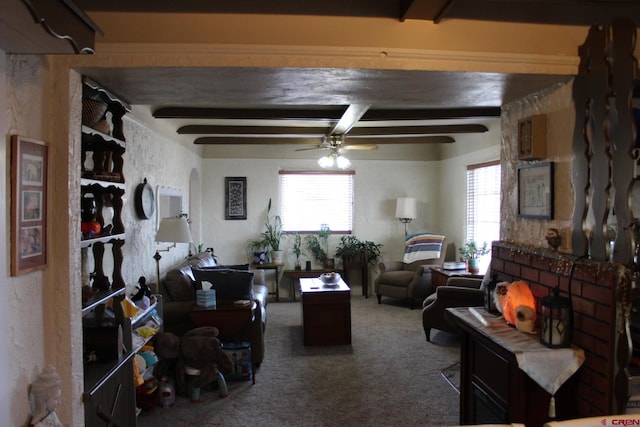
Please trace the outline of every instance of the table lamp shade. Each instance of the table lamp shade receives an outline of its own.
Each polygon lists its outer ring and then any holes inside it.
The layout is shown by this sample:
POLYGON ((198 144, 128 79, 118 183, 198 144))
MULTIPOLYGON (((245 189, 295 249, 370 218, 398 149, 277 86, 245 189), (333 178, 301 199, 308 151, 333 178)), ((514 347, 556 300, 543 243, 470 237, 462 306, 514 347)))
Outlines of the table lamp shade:
POLYGON ((404 218, 411 219, 416 218, 416 198, 397 198, 396 210, 395 217, 398 218, 404 218))
POLYGON ((158 230, 156 234, 156 242, 187 243, 193 242, 191 236, 188 224, 185 217, 179 217, 175 218, 164 218, 162 219, 158 230))

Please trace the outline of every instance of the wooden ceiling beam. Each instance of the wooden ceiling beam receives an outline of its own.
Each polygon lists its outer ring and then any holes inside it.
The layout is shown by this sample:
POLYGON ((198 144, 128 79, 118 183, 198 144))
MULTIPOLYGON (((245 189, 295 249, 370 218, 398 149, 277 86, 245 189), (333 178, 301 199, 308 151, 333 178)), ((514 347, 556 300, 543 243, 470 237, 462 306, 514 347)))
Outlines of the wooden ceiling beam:
POLYGON ((471 107, 469 108, 423 109, 369 109, 363 116, 360 121, 382 121, 405 120, 428 120, 473 118, 494 117, 501 117, 501 107, 471 107))
POLYGON ((408 136, 413 135, 417 136, 426 135, 444 134, 467 133, 483 133, 489 131, 486 126, 479 124, 464 124, 460 125, 438 125, 416 126, 397 126, 375 127, 367 127, 353 128, 346 137, 353 138, 362 136, 367 137, 378 137, 383 138, 399 136, 408 136))
POLYGON ((177 129, 177 134, 204 135, 219 135, 240 136, 299 137, 322 137, 326 135, 328 131, 328 127, 303 127, 281 126, 250 126, 206 125, 185 125, 177 129))
POLYGON ((208 108, 186 107, 165 107, 159 108, 152 113, 154 118, 175 119, 237 119, 260 120, 303 120, 327 122, 334 122, 339 120, 342 116, 346 109, 344 106, 318 106, 313 108, 208 108))
POLYGON ((399 20, 403 22, 408 19, 430 20, 437 24, 455 0, 400 0, 399 20))
POLYGON ((194 140, 194 144, 203 145, 318 145, 323 141, 319 138, 287 138, 265 137, 249 137, 227 136, 206 136, 197 138, 194 140))
MULTIPOLYGON (((322 141, 317 138, 288 138, 260 137, 242 137, 232 136, 226 137, 214 136, 198 137, 194 140, 194 144, 201 145, 297 145, 319 145, 322 141)), ((361 137, 350 139, 347 137, 346 145, 367 145, 371 144, 375 145, 388 144, 422 144, 445 143, 452 143, 456 140, 449 136, 432 135, 430 136, 405 136, 389 138, 361 138, 361 137)))

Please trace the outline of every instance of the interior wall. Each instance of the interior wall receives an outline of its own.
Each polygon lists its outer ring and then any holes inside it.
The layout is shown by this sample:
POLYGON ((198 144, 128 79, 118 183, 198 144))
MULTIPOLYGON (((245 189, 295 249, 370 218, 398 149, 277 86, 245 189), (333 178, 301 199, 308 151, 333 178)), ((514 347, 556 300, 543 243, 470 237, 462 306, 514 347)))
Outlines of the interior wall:
MULTIPOLYGON (((319 170, 315 160, 206 159, 203 164, 203 195, 202 203, 203 219, 207 225, 203 230, 203 243, 207 246, 213 246, 222 262, 238 262, 248 260, 244 243, 257 237, 264 228, 265 213, 270 197, 278 212, 280 200, 278 171, 283 170, 319 170), (247 176, 247 220, 224 220, 224 179, 228 176, 247 176)), ((437 179, 437 168, 435 162, 363 161, 352 161, 355 174, 354 234, 359 238, 383 244, 383 256, 388 259, 396 258, 403 253, 404 227, 395 217, 395 201, 397 197, 410 196, 418 199, 419 216, 410 226, 411 231, 436 230, 438 225, 433 222, 437 208, 437 187, 431 184, 437 179)), ((285 237, 284 246, 287 268, 293 268, 294 258, 290 251, 292 240, 285 237)), ((334 248, 339 240, 338 234, 329 238, 330 247, 334 248)))
POLYGON ((3 106, 0 110, 1 123, 0 128, 3 132, 1 150, 4 154, 5 166, 0 192, 7 202, 0 218, 1 230, 5 243, 0 250, 0 270, 4 279, 0 292, 0 337, 5 344, 0 352, 0 387, 4 398, 0 404, 0 420, 1 425, 21 425, 29 419, 28 387, 44 366, 46 352, 45 339, 44 304, 45 284, 42 270, 14 277, 10 276, 10 202, 10 136, 15 134, 44 140, 43 117, 44 106, 43 81, 44 77, 43 58, 34 56, 2 55, 2 80, 0 93, 3 106))
POLYGON ((575 120, 575 111, 573 106, 571 82, 505 105, 502 109, 502 190, 503 194, 501 210, 501 239, 518 242, 522 244, 543 247, 547 246, 544 236, 548 228, 556 228, 560 231, 562 239, 561 252, 571 252, 570 231, 572 224, 572 213, 574 196, 571 182, 572 142, 575 120), (546 118, 546 157, 542 160, 554 162, 554 216, 552 220, 518 218, 517 165, 531 163, 535 161, 519 161, 517 153, 518 121, 536 114, 544 114, 546 118))
MULTIPOLYGON (((8 113, 9 109, 7 93, 6 54, 0 50, 0 135, 5 135, 0 140, 0 158, 4 160, 4 173, 0 175, 0 200, 7 200, 7 185, 9 179, 8 132, 8 113)), ((12 377, 9 350, 11 345, 2 345, 0 349, 0 425, 12 425, 10 408, 14 382, 12 377)), ((0 209, 0 241, 6 243, 0 246, 0 276, 6 280, 8 276, 8 255, 7 251, 8 233, 8 203, 5 203, 5 209, 0 209)), ((0 286, 0 342, 9 343, 9 312, 8 308, 9 294, 9 286, 0 286)))
MULTIPOLYGON (((190 205, 190 189, 192 170, 198 171, 200 167, 200 160, 199 156, 181 145, 161 135, 150 128, 144 118, 135 114, 139 111, 135 110, 124 117, 124 133, 127 140, 124 162, 124 174, 126 182, 126 200, 123 207, 123 221, 126 233, 126 240, 123 250, 124 257, 122 271, 125 282, 129 285, 135 285, 140 276, 145 276, 148 282, 156 282, 156 263, 153 257, 156 249, 165 250, 169 243, 155 243, 157 217, 156 211, 149 220, 140 220, 135 213, 134 196, 136 186, 146 178, 155 192, 158 185, 181 190, 183 197, 182 203, 184 212, 188 210, 190 205)), ((188 244, 180 244, 169 251, 161 251, 160 267, 162 272, 169 266, 176 264, 188 253, 188 244)))

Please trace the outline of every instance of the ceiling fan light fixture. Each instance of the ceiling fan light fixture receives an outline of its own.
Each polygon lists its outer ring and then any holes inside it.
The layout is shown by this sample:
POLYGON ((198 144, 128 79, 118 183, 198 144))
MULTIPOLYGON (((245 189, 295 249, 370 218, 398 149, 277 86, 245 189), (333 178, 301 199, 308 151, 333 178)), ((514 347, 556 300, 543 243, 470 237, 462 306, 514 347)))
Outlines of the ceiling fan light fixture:
POLYGON ((328 168, 332 167, 334 163, 333 154, 325 156, 324 156, 319 159, 318 160, 318 164, 323 168, 328 168))
POLYGON ((351 163, 349 159, 341 155, 338 155, 336 159, 337 167, 341 169, 346 169, 350 167, 351 165, 351 163))

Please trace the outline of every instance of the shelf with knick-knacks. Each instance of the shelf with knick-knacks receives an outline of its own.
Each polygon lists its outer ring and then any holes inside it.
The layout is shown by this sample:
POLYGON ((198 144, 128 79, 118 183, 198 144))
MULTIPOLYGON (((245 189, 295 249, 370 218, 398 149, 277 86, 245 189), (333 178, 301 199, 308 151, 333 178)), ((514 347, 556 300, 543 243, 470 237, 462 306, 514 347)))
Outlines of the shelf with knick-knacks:
POLYGON ((81 187, 81 224, 82 244, 83 248, 95 242, 106 242, 117 238, 124 239, 124 235, 125 231, 121 216, 123 204, 123 196, 125 192, 124 184, 112 183, 106 183, 99 181, 83 179, 81 187))
POLYGON ((82 293, 84 387, 85 425, 90 426, 104 425, 105 407, 113 408, 108 416, 115 425, 135 425, 135 391, 133 381, 132 319, 125 315, 122 305, 125 300, 125 281, 122 275, 123 252, 122 248, 125 243, 125 228, 121 217, 126 189, 123 168, 126 145, 123 130, 123 116, 131 108, 110 92, 84 76, 83 82, 81 145, 81 198, 79 208, 81 215, 82 293))

